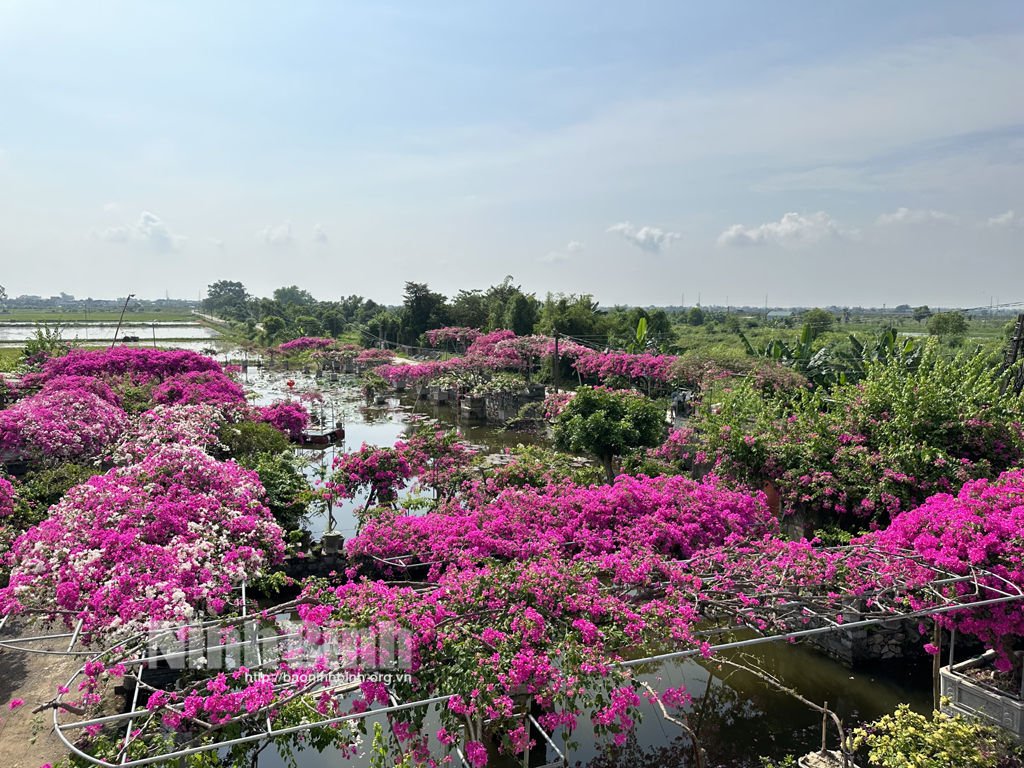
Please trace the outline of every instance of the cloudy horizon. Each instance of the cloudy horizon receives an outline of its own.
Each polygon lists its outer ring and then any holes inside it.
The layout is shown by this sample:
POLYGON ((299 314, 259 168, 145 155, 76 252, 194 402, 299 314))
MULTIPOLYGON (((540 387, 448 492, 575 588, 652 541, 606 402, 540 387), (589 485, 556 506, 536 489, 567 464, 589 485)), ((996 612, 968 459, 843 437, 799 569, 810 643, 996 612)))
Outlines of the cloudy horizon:
POLYGON ((871 2, 849 5, 722 3, 711 6, 524 3, 499 9, 467 3, 321 4, 90 4, 84 8, 37 1, 0 7, 0 70, 5 118, 0 121, 0 282, 10 294, 196 296, 217 279, 239 280, 259 296, 296 283, 324 301, 353 293, 396 304, 408 279, 447 294, 498 283, 509 273, 530 292, 591 293, 604 304, 658 305, 702 303, 777 306, 919 304, 971 307, 1024 299, 1024 257, 1024 8, 1017 3, 871 2))

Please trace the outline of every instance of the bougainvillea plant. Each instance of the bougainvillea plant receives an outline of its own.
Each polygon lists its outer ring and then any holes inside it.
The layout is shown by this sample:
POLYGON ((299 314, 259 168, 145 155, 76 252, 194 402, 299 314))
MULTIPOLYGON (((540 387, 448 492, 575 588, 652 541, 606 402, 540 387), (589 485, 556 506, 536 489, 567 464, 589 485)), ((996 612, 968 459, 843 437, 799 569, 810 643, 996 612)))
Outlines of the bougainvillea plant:
POLYGON ((71 627, 81 619, 84 636, 130 634, 167 623, 189 622, 202 611, 217 615, 243 579, 254 576, 264 567, 280 560, 284 552, 283 534, 262 502, 264 492, 256 474, 231 463, 219 462, 193 446, 161 445, 138 463, 112 470, 70 490, 39 525, 30 529, 14 542, 10 555, 12 568, 9 586, 0 591, 0 612, 7 614, 31 609, 61 619, 71 627))
POLYGON ((89 460, 101 457, 128 427, 128 416, 122 409, 87 389, 75 388, 50 391, 25 398, 6 409, 0 411, 0 444, 4 449, 41 464, 72 460, 89 460))

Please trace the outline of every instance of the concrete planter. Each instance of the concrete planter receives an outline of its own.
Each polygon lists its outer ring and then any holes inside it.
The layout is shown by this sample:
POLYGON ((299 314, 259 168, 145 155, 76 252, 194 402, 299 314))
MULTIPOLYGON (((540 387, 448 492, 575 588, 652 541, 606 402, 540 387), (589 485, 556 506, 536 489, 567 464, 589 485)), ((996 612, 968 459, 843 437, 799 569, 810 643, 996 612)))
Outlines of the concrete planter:
POLYGON ((405 392, 406 388, 406 382, 399 382, 394 385, 395 391, 400 393, 405 392))
POLYGON ((324 555, 331 555, 338 554, 344 543, 344 538, 339 532, 330 532, 322 534, 321 543, 324 555))
POLYGON ((429 398, 431 402, 438 403, 448 403, 452 398, 451 390, 445 389, 441 389, 438 387, 431 387, 429 393, 429 398))
POLYGON ((343 373, 351 374, 355 372, 355 368, 354 364, 346 363, 343 367, 343 373))
POLYGON ((527 397, 532 400, 543 400, 546 396, 546 389, 543 384, 531 383, 528 387, 527 397))
POLYGON ((950 705, 942 708, 946 713, 968 716, 977 715, 1005 729, 1018 745, 1024 745, 1024 702, 1017 698, 998 692, 993 689, 974 682, 965 676, 966 670, 983 666, 992 662, 996 655, 993 649, 980 656, 954 665, 951 670, 948 666, 941 669, 941 695, 950 699, 950 705))
POLYGON ((484 420, 486 419, 487 414, 485 397, 470 397, 468 396, 463 398, 460 404, 461 415, 466 418, 484 420))

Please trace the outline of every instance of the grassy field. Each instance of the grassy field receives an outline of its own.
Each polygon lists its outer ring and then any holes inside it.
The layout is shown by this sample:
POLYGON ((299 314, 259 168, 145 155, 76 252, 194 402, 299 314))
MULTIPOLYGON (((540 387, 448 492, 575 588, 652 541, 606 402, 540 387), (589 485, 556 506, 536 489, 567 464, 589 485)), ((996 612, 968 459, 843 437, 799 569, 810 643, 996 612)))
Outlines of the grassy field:
MULTIPOLYGON (((120 310, 85 311, 62 311, 54 309, 11 309, 4 313, 0 313, 0 324, 11 322, 46 322, 53 323, 56 319, 63 323, 77 324, 82 323, 117 322, 120 316, 120 310)), ((124 318, 124 323, 169 322, 194 322, 195 318, 190 311, 177 309, 173 310, 156 309, 137 312, 126 312, 124 318)))

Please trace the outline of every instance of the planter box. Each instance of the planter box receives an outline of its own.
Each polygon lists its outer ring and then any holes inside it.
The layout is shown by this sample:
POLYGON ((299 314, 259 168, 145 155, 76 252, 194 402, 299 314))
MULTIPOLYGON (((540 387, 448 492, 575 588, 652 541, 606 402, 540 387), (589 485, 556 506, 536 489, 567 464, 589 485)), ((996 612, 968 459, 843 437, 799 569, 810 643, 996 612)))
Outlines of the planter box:
POLYGON ((973 682, 963 674, 966 670, 983 666, 991 662, 997 656, 993 649, 980 656, 954 665, 951 670, 948 666, 941 669, 941 695, 948 698, 951 704, 942 708, 944 712, 969 716, 977 715, 1005 729, 1018 745, 1024 745, 1024 704, 1018 699, 973 682))
POLYGON ((430 401, 436 403, 444 403, 448 402, 452 399, 450 390, 433 387, 430 388, 429 397, 430 401))
POLYGON ((399 382, 394 385, 395 391, 400 393, 405 392, 406 388, 406 382, 399 382))
POLYGON ((355 373, 355 366, 350 363, 346 363, 343 367, 343 372, 348 374, 355 373))
POLYGON ((461 415, 466 418, 484 420, 486 419, 486 397, 464 397, 460 404, 461 415))

